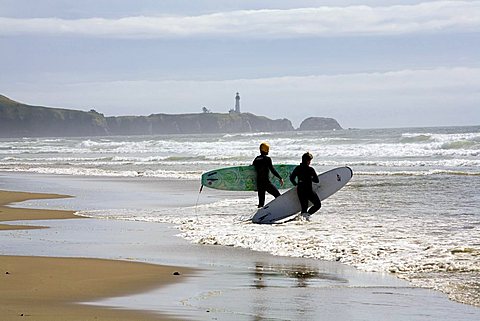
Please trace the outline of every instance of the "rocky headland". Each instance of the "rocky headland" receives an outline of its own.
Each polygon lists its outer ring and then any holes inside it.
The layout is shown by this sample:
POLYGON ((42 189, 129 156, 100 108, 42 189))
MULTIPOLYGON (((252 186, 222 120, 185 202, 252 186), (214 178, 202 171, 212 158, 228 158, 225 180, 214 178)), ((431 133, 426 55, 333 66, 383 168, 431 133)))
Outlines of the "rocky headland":
POLYGON ((309 117, 303 121, 298 129, 299 131, 318 130, 341 130, 342 128, 338 122, 334 119, 333 118, 317 117, 309 117))
MULTIPOLYGON (((86 136, 135 135, 218 133, 261 132, 295 131, 289 119, 273 119, 248 113, 215 113, 175 114, 154 114, 147 116, 125 116, 107 117, 95 110, 85 111, 29 105, 20 103, 0 95, 0 137, 63 137, 86 136)), ((305 120, 298 130, 327 130, 342 129, 337 121, 330 118, 312 117, 305 120)))

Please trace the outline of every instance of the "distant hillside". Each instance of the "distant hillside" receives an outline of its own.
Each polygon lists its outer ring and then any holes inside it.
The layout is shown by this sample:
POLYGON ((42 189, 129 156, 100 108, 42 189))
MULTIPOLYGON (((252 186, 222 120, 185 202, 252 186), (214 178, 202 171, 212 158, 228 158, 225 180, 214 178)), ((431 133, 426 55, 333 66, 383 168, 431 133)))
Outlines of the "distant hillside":
POLYGON ((258 116, 248 113, 228 113, 222 114, 216 113, 180 114, 155 114, 148 116, 129 116, 107 117, 93 110, 89 112, 39 106, 33 106, 20 103, 0 95, 0 137, 44 137, 77 136, 131 135, 158 134, 224 133, 274 131, 290 131, 295 130, 288 119, 272 120, 266 117, 258 116))
POLYGON ((248 113, 200 113, 196 114, 155 114, 148 116, 130 116, 106 117, 108 127, 111 134, 116 135, 170 134, 174 133, 178 134, 207 133, 227 133, 250 132, 273 131, 292 131, 294 129, 290 121, 286 119, 282 119, 272 120, 266 117, 258 116, 248 113))
POLYGON ((35 106, 31 106, 19 103, 4 96, 0 95, 0 137, 18 137, 41 136, 88 136, 107 135, 108 131, 106 119, 103 115, 93 111, 88 112, 73 110, 35 106))

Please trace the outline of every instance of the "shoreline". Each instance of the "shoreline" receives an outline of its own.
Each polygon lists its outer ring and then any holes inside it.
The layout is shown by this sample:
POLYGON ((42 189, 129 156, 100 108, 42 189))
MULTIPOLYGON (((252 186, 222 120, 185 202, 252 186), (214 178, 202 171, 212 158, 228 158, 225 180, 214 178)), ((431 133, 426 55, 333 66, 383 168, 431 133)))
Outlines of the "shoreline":
MULTIPOLYGON (((87 320, 175 320, 176 318, 146 311, 125 310, 82 304, 77 302, 92 301, 122 295, 141 293, 180 281, 193 272, 194 269, 129 261, 83 258, 28 256, 14 256, 1 254, 0 259, 0 314, 3 320, 16 320, 19 316, 32 317, 36 320, 54 321, 87 320)), ((82 219, 74 214, 74 211, 19 208, 12 208, 7 205, 34 199, 48 199, 70 197, 64 195, 5 191, 0 189, 0 222, 41 220, 82 219)), ((48 228, 43 226, 0 224, 0 233, 12 230, 48 228)))

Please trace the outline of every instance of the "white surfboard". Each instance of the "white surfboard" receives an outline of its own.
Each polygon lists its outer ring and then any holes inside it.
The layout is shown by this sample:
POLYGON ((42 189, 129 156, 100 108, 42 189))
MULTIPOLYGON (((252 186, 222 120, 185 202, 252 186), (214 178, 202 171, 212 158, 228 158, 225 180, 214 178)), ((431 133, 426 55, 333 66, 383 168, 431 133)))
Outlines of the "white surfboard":
MULTIPOLYGON (((296 186, 270 202, 256 212, 252 219, 252 223, 265 224, 271 224, 287 218, 300 212, 301 210, 301 206, 298 198, 296 186)), ((328 171, 318 175, 319 183, 313 183, 313 189, 322 201, 335 193, 348 183, 347 182, 353 177, 353 171, 348 167, 340 167, 328 171)))

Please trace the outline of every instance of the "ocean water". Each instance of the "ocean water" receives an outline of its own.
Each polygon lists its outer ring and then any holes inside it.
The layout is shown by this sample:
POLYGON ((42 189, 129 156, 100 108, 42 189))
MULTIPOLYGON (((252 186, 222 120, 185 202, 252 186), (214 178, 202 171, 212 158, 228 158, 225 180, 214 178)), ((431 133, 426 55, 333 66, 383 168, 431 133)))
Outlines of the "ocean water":
MULTIPOLYGON (((361 270, 391 273, 417 286, 431 288, 447 293, 454 300, 480 307, 480 180, 480 126, 468 127, 452 127, 325 131, 274 133, 200 135, 102 137, 96 138, 29 138, 0 140, 0 171, 41 173, 58 175, 122 177, 148 180, 162 178, 184 181, 200 181, 201 172, 221 167, 250 164, 255 156, 260 142, 267 141, 271 144, 270 155, 275 163, 297 164, 305 150, 314 154, 313 165, 318 173, 340 166, 350 166, 355 174, 347 186, 324 202, 321 210, 313 216, 310 222, 296 221, 284 224, 269 226, 252 224, 247 220, 255 212, 256 196, 254 192, 223 192, 224 197, 182 208, 173 207, 126 209, 105 209, 80 211, 80 215, 101 218, 173 223, 178 227, 180 236, 194 243, 241 247, 278 255, 336 261, 353 266, 361 270)), ((218 192, 206 188, 197 196, 201 199, 218 192)))

